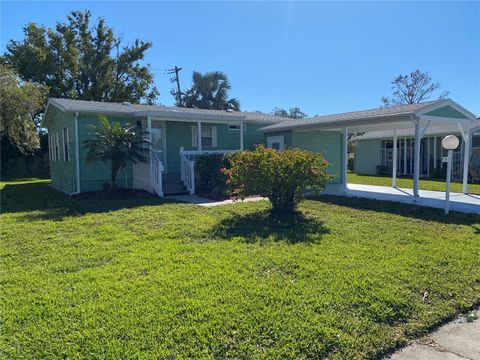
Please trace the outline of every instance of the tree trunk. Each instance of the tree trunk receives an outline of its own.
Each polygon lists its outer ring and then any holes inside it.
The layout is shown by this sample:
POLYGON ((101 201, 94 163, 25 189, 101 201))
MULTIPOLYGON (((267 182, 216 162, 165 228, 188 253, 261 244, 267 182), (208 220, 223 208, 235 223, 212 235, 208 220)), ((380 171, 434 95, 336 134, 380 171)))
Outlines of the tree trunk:
POLYGON ((114 165, 112 165, 111 172, 111 186, 112 190, 116 189, 116 178, 118 170, 118 167, 114 165))

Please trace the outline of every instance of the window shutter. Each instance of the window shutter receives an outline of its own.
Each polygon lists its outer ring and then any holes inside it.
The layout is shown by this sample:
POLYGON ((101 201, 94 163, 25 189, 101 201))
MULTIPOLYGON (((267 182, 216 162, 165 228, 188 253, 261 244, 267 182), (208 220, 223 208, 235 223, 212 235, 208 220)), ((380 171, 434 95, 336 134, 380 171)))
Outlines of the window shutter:
POLYGON ((198 140, 197 135, 198 137, 197 132, 197 125, 196 127, 195 125, 191 127, 192 131, 192 147, 196 147, 198 146, 197 141, 198 140))
POLYGON ((212 126, 211 129, 212 143, 212 147, 217 147, 217 128, 212 126))

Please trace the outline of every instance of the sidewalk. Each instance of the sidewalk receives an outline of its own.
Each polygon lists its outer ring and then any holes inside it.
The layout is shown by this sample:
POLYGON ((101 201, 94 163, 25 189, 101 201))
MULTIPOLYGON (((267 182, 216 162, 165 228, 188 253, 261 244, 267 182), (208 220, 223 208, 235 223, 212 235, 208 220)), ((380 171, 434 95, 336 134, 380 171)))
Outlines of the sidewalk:
POLYGON ((475 313, 477 317, 473 322, 468 322, 465 317, 461 317, 443 326, 420 341, 401 350, 386 358, 393 360, 480 360, 480 318, 480 311, 478 308, 475 313))

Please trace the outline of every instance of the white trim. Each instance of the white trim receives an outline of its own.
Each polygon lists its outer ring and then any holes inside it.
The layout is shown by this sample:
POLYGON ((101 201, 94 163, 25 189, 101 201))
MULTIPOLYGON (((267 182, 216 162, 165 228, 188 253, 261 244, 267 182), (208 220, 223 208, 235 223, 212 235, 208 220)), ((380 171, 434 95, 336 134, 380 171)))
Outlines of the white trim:
POLYGON ((199 120, 197 123, 197 147, 199 151, 202 151, 202 124, 199 120))
POLYGON ((213 126, 211 126, 212 145, 212 147, 217 147, 217 127, 213 126))
POLYGON ((396 130, 394 130, 393 145, 393 157, 392 162, 393 160, 392 169, 392 187, 396 187, 397 174, 398 164, 398 139, 396 130))
POLYGON ((76 156, 76 184, 77 189, 76 193, 80 193, 81 189, 80 184, 80 156, 79 137, 78 116, 78 112, 76 112, 74 116, 75 132, 75 136, 76 156))
POLYGON ((244 149, 244 131, 246 130, 246 126, 242 123, 240 125, 240 130, 239 128, 240 136, 240 150, 243 151, 244 149))

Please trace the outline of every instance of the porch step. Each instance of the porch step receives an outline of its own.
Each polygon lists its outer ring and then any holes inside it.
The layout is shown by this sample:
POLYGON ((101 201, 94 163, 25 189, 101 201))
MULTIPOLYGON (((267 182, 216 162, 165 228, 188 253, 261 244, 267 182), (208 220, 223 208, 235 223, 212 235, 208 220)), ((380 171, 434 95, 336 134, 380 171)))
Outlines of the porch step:
POLYGON ((163 191, 164 195, 172 195, 189 194, 189 192, 183 184, 178 182, 164 182, 163 185, 163 191))

